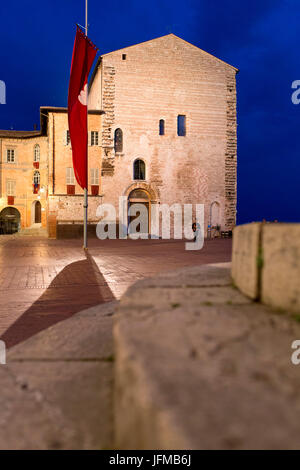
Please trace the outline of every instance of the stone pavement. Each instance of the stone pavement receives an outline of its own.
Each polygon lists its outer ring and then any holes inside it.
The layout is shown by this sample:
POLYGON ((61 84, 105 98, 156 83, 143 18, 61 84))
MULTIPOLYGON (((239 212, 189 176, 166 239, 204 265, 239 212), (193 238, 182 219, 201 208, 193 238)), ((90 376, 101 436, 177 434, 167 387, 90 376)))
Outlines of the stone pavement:
POLYGON ((230 259, 231 240, 210 241, 201 252, 185 252, 183 242, 145 241, 91 241, 89 252, 92 256, 85 257, 80 241, 74 240, 59 241, 35 238, 11 237, 2 236, 0 240, 0 286, 1 298, 0 325, 1 337, 8 345, 7 365, 0 365, 0 449, 100 449, 113 447, 112 407, 114 358, 112 336, 112 320, 118 299, 133 282, 148 275, 189 265, 230 259))
POLYGON ((7 355, 7 364, 0 366, 0 449, 100 449, 109 448, 112 444, 112 399, 113 393, 112 318, 116 300, 88 309, 76 314, 64 321, 52 326, 10 349, 7 355))
POLYGON ((229 267, 223 263, 230 260, 231 240, 217 240, 206 243, 204 249, 198 252, 186 252, 182 241, 91 241, 88 257, 84 255, 79 241, 63 241, 0 237, 1 302, 0 325, 2 335, 9 347, 6 365, 0 365, 0 449, 50 449, 161 448, 246 449, 250 448, 299 449, 300 415, 300 368, 291 363, 291 343, 300 337, 300 325, 292 315, 275 311, 251 301, 232 286, 229 267))
POLYGON ((159 275, 153 278, 140 281, 130 288, 121 300, 114 318, 115 368, 115 446, 123 449, 300 449, 300 366, 291 364, 292 342, 300 338, 300 324, 294 314, 282 313, 252 301, 233 287, 230 274, 230 266, 222 264, 189 268, 159 275))
POLYGON ((98 272, 90 268, 90 263, 86 258, 81 246, 81 240, 49 240, 44 238, 0 236, 0 337, 10 347, 48 327, 71 316, 80 311, 98 304, 119 298, 133 282, 139 279, 150 276, 162 271, 177 269, 181 267, 218 261, 229 261, 231 254, 231 240, 218 240, 207 242, 204 248, 198 252, 185 251, 183 241, 141 240, 89 240, 89 251, 98 266, 98 272))

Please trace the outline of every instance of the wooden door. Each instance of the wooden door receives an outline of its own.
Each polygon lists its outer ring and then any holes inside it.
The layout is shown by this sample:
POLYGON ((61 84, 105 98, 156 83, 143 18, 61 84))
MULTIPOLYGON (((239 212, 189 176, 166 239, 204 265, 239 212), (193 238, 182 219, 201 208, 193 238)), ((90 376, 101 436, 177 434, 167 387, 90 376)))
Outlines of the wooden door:
POLYGON ((41 204, 38 200, 35 205, 35 223, 41 223, 41 204))

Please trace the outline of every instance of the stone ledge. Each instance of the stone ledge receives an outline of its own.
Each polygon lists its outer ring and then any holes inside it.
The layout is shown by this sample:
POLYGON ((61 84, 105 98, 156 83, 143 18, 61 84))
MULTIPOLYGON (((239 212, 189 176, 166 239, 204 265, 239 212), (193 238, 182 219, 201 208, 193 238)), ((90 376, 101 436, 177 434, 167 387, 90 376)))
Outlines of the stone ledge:
POLYGON ((246 295, 253 299, 259 298, 259 284, 258 277, 259 275, 257 267, 257 260, 260 242, 261 224, 257 223, 254 223, 249 225, 243 225, 236 227, 233 231, 232 265, 232 277, 237 287, 246 295))
POLYGON ((253 223, 236 227, 233 232, 232 277, 236 286, 246 295, 253 299, 260 300, 264 303, 273 307, 292 311, 296 313, 300 313, 300 224, 258 223, 253 223))
POLYGON ((275 314, 270 308, 257 304, 241 294, 229 284, 230 268, 206 265, 197 268, 187 269, 139 282, 130 288, 121 300, 114 321, 115 367, 114 415, 115 419, 115 447, 121 449, 299 449, 300 414, 299 377, 298 369, 291 362, 291 342, 300 336, 300 325, 287 316, 275 314))
POLYGON ((267 224, 263 226, 261 252, 263 263, 261 277, 261 300, 265 303, 274 307, 290 310, 296 312, 300 312, 300 224, 267 224))

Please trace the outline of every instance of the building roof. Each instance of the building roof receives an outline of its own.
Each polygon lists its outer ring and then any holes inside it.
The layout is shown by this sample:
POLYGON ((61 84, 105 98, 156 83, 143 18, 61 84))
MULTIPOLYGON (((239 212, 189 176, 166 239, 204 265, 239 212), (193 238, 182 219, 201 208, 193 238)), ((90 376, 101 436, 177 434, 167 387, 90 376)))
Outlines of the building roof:
POLYGON ((41 132, 38 130, 27 131, 9 130, 0 130, 0 138, 24 138, 35 137, 41 135, 41 132))
POLYGON ((119 49, 110 52, 102 55, 99 57, 93 70, 89 86, 90 89, 96 74, 99 65, 100 65, 102 58, 113 53, 127 49, 158 40, 162 38, 170 36, 175 38, 186 43, 187 44, 195 48, 214 59, 220 62, 221 62, 227 66, 234 69, 238 73, 239 69, 233 66, 200 48, 172 33, 162 36, 149 40, 119 49))
MULTIPOLYGON (((64 107, 40 106, 40 130, 21 131, 17 130, 0 130, 0 138, 14 138, 14 139, 18 138, 22 139, 38 137, 39 136, 43 136, 47 135, 47 123, 46 119, 48 118, 48 112, 63 113, 67 113, 69 108, 64 107)), ((95 114, 99 115, 104 113, 100 110, 88 110, 88 113, 92 115, 95 114)))
MULTIPOLYGON (((45 106, 41 106, 40 109, 41 114, 44 112, 48 113, 49 112, 62 113, 66 113, 68 112, 68 108, 66 107, 57 107, 45 106)), ((103 114, 105 112, 101 110, 93 110, 89 109, 88 112, 88 114, 99 115, 103 114)))

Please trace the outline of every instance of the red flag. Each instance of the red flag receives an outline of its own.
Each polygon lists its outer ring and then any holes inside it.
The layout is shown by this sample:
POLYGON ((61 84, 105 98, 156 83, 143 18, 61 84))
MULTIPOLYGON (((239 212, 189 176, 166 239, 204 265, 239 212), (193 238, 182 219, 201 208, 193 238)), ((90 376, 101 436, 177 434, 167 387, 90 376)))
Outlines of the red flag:
POLYGON ((83 189, 87 187, 87 131, 87 105, 88 87, 87 83, 90 70, 98 49, 93 44, 77 25, 77 29, 74 44, 69 85, 68 102, 68 116, 70 136, 72 148, 73 166, 76 179, 78 183, 83 189))

